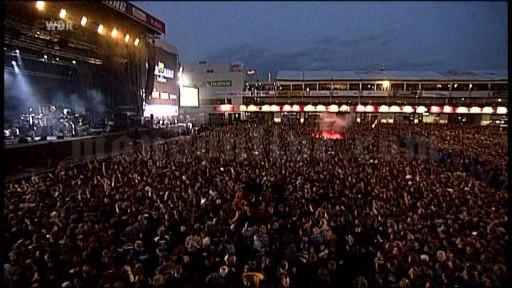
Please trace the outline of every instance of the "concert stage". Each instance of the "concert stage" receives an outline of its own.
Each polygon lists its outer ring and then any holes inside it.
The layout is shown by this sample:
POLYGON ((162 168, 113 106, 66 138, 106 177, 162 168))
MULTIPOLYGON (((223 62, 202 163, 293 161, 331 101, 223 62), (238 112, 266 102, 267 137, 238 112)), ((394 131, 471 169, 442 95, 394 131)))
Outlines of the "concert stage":
MULTIPOLYGON (((155 76, 155 43, 165 31, 165 24, 129 2, 123 1, 102 1, 98 2, 84 1, 10 1, 5 4, 4 39, 4 131, 11 131, 8 136, 32 139, 37 139, 43 136, 50 137, 58 135, 75 136, 90 134, 90 130, 112 122, 119 126, 114 129, 123 129, 135 126, 133 119, 140 120, 143 115, 143 99, 152 92, 155 76)), ((56 145, 70 141, 55 139, 56 145)), ((38 146, 47 142, 31 143, 38 146)))
POLYGON ((68 138, 60 139, 48 139, 44 141, 34 141, 27 143, 16 143, 8 145, 4 145, 4 158, 5 168, 4 175, 10 177, 15 177, 16 175, 27 174, 51 168, 62 162, 75 162, 92 158, 113 155, 130 150, 136 145, 142 141, 146 143, 151 142, 155 143, 162 140, 188 135, 190 131, 184 128, 183 124, 173 125, 170 129, 146 129, 138 131, 106 133, 100 135, 68 138))

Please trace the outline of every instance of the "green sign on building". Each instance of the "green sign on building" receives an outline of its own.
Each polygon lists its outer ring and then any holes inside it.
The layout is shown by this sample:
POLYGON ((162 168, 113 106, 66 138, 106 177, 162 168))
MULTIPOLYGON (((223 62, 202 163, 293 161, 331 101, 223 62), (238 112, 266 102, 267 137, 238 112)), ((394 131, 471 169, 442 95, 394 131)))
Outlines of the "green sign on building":
POLYGON ((231 87, 232 85, 232 81, 230 80, 218 80, 214 81, 207 81, 208 85, 211 87, 231 87))

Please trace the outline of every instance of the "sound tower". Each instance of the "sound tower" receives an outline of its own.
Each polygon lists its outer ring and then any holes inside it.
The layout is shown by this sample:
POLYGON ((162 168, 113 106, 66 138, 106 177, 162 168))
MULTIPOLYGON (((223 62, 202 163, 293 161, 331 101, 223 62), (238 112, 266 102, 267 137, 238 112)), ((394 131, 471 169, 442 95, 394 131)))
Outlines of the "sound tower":
POLYGON ((151 97, 153 91, 155 78, 155 73, 154 75, 155 69, 156 59, 156 53, 155 42, 156 41, 152 40, 152 44, 148 45, 148 62, 146 87, 145 88, 146 93, 145 98, 148 99, 151 97))

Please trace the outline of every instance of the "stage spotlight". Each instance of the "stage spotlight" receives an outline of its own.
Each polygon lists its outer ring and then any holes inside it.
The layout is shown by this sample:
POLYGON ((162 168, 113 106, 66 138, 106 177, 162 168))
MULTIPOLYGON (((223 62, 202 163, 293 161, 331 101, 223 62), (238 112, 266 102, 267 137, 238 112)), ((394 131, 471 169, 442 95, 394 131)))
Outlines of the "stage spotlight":
POLYGON ((19 49, 16 49, 16 52, 19 56, 19 51, 20 53, 19 49))
POLYGON ((98 27, 98 33, 101 33, 99 34, 103 33, 104 27, 101 23, 98 27))
POLYGON ((72 64, 76 64, 76 61, 74 60, 72 60, 72 64))
POLYGON ((88 20, 87 17, 83 16, 81 19, 81 25, 85 27, 85 25, 86 25, 88 20))
POLYGON ((111 36, 114 38, 117 36, 118 32, 116 28, 113 28, 112 33, 111 31, 111 36))
POLYGON ((36 4, 36 8, 41 11, 43 10, 45 6, 45 2, 43 1, 37 1, 36 4))
POLYGON ((134 45, 137 46, 138 46, 140 41, 139 38, 136 38, 134 42, 134 45))
POLYGON ((60 60, 58 56, 56 59, 58 62, 60 60))
POLYGON ((67 12, 65 9, 61 9, 59 15, 60 18, 65 19, 67 12))
POLYGON ((46 61, 48 57, 49 56, 45 55, 43 57, 46 61))
POLYGON ((130 40, 130 36, 128 33, 125 37, 125 42, 128 42, 130 40))

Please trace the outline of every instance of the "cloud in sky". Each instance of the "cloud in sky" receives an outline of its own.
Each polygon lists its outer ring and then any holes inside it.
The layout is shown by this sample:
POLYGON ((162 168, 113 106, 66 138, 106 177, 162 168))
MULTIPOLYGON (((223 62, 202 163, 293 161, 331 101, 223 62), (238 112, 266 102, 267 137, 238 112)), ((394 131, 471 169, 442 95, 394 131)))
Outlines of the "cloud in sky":
POLYGON ((142 8, 165 21, 168 29, 165 39, 177 46, 182 64, 191 64, 203 60, 210 62, 229 62, 239 60, 262 73, 284 70, 338 70, 379 69, 383 66, 388 70, 447 70, 506 69, 508 61, 508 3, 501 2, 323 2, 137 2, 142 8))
POLYGON ((281 70, 376 70, 382 67, 387 67, 399 70, 409 69, 413 70, 442 64, 442 59, 435 57, 397 57, 390 52, 399 44, 400 38, 395 32, 384 35, 380 34, 371 34, 348 38, 340 37, 323 37, 306 45, 284 50, 265 46, 247 45, 240 45, 236 47, 228 47, 214 51, 206 57, 208 62, 229 62, 240 61, 266 75, 266 72, 276 73, 276 67, 281 70))

